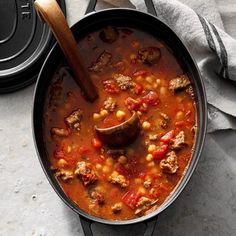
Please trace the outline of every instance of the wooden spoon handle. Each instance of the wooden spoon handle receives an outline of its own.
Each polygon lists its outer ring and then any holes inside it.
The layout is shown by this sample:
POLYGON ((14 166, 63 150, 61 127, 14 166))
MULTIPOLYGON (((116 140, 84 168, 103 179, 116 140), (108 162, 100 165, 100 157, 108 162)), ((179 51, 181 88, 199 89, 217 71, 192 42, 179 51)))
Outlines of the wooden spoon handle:
POLYGON ((93 102, 98 96, 96 88, 92 82, 92 81, 87 70, 83 64, 76 41, 60 8, 56 1, 57 0, 36 0, 34 3, 35 8, 40 18, 49 25, 66 58, 68 63, 72 70, 76 81, 80 87, 85 96, 89 101, 93 102))

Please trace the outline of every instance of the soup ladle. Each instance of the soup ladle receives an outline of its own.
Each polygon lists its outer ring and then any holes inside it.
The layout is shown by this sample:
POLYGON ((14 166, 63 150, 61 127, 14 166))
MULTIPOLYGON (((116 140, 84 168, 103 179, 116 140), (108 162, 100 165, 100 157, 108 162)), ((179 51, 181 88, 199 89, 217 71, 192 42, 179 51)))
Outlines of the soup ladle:
POLYGON ((80 55, 79 49, 76 41, 69 27, 64 15, 59 6, 56 0, 37 0, 33 3, 40 19, 44 22, 46 22, 51 29, 54 35, 64 54, 69 65, 72 70, 76 82, 80 87, 82 92, 87 100, 91 102, 95 101, 98 96, 97 90, 93 83, 87 70, 83 63, 82 57, 80 55))

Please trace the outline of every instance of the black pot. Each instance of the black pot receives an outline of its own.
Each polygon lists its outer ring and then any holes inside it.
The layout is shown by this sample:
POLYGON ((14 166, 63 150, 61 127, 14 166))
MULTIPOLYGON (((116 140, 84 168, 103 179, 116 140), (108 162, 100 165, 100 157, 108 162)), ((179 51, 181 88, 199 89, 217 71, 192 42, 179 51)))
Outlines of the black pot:
MULTIPOLYGON (((185 175, 179 184, 170 196, 157 210, 146 216, 130 220, 122 221, 114 221, 106 220, 90 215, 83 211, 68 198, 63 191, 54 176, 50 169, 50 165, 44 145, 43 132, 43 111, 46 93, 51 81, 52 75, 62 59, 64 57, 57 43, 56 43, 46 59, 39 75, 35 91, 33 113, 33 133, 38 154, 41 165, 50 183, 56 192, 65 203, 74 211, 79 214, 85 235, 92 235, 90 224, 96 222, 112 225, 127 225, 145 222, 155 221, 159 213, 166 209, 178 196, 182 191, 189 180, 198 162, 203 146, 206 134, 207 118, 207 105, 205 92, 200 74, 196 64, 188 50, 178 36, 165 24, 155 16, 155 10, 150 0, 145 1, 150 14, 131 9, 116 8, 95 12, 94 10, 97 0, 91 0, 86 13, 89 13, 72 27, 72 30, 76 39, 77 40, 90 32, 111 24, 119 26, 135 27, 142 30, 147 31, 153 35, 161 39, 170 47, 184 70, 188 75, 192 82, 195 91, 197 104, 197 112, 198 130, 194 152, 190 163, 185 175)), ((152 235, 150 227, 147 227, 147 231, 145 235, 152 235)))

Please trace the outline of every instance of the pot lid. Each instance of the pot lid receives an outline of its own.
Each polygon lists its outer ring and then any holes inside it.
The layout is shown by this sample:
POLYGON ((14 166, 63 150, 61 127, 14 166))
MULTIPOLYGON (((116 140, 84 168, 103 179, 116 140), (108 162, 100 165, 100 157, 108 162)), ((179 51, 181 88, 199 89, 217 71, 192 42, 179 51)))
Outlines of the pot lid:
MULTIPOLYGON (((42 23, 39 19, 34 9, 32 0, 1 0, 0 3, 0 93, 6 93, 11 92, 26 86, 35 81, 44 60, 55 41, 47 25, 42 23)), ((57 0, 65 15, 66 11, 64 0, 57 0)))

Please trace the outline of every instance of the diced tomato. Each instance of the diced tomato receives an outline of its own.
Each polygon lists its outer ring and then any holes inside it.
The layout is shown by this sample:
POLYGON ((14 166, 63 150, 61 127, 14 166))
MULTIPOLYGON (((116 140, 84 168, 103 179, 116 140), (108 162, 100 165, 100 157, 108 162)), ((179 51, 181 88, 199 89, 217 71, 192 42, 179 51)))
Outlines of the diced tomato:
POLYGON ((114 80, 105 80, 107 81, 103 81, 104 88, 106 92, 113 94, 116 94, 120 92, 119 88, 115 82, 114 80))
POLYGON ((132 75, 135 76, 137 77, 138 76, 144 76, 148 73, 147 72, 146 70, 140 70, 136 72, 132 75))
POLYGON ((170 130, 172 131, 167 132, 165 135, 160 138, 160 141, 164 143, 168 144, 170 141, 174 136, 174 130, 170 130))
POLYGON ((134 89, 134 91, 136 95, 140 95, 143 91, 143 86, 139 84, 136 83, 134 89))
POLYGON ((183 121, 176 121, 175 124, 176 127, 181 127, 185 126, 185 122, 183 121))
POLYGON ((122 201, 132 209, 134 209, 136 206, 138 201, 141 196, 141 194, 142 193, 138 192, 129 191, 125 193, 122 198, 122 201))
POLYGON ((130 97, 128 97, 125 102, 125 103, 128 108, 128 109, 133 110, 137 110, 139 107, 141 103, 141 102, 130 97))
POLYGON ((90 151, 88 147, 83 146, 81 147, 80 147, 78 152, 79 152, 80 155, 84 155, 89 153, 90 151))
POLYGON ((139 109, 141 112, 146 112, 148 108, 148 105, 146 103, 142 103, 139 109))
POLYGON ((152 154, 154 158, 154 159, 161 160, 164 158, 168 150, 168 145, 166 144, 162 144, 164 145, 157 146, 156 150, 152 153, 152 154))
POLYGON ((95 149, 100 149, 102 147, 102 143, 99 139, 95 138, 92 139, 92 144, 95 149))
POLYGON ((118 173, 125 176, 126 177, 128 177, 130 175, 129 170, 122 165, 118 165, 116 169, 118 173))
POLYGON ((104 159, 99 155, 94 154, 94 156, 93 154, 90 158, 90 161, 93 163, 100 164, 104 163, 104 159))
POLYGON ((149 93, 142 98, 142 102, 146 103, 146 104, 154 106, 158 104, 159 102, 159 97, 157 93, 153 91, 150 91, 149 93))

